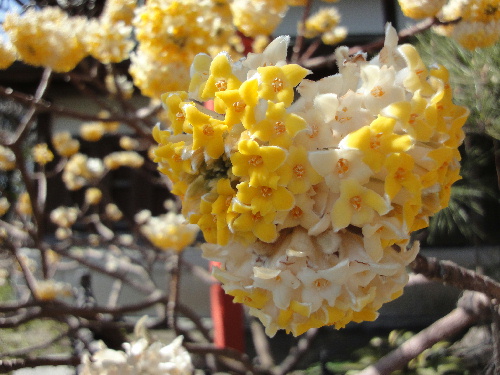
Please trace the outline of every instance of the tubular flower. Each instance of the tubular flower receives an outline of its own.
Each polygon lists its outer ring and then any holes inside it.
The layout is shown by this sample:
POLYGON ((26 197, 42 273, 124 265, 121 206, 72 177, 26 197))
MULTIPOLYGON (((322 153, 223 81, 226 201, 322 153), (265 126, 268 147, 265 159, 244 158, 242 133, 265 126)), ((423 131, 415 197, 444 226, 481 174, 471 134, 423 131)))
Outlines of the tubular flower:
POLYGON ((171 130, 154 129, 153 134, 159 145, 155 152, 159 170, 170 178, 183 201, 183 214, 201 229, 207 242, 202 247, 204 257, 222 263, 213 273, 236 302, 247 304, 251 314, 259 318, 272 336, 281 328, 297 336, 310 328, 331 325, 341 329, 348 323, 375 319, 382 304, 399 297, 408 278, 405 268, 417 255, 418 243, 408 248, 411 232, 427 225, 429 217, 447 205, 451 184, 459 178, 459 146, 463 139, 462 127, 469 111, 453 104, 446 68, 438 67, 428 70, 415 50, 406 45, 398 46, 395 29, 387 27, 384 49, 369 62, 364 55, 348 56, 346 47, 339 47, 336 52, 340 73, 315 82, 304 79, 307 70, 284 62, 287 38, 278 38, 260 54, 251 54, 249 59, 233 63, 226 55, 213 59, 195 58, 189 96, 221 99, 216 111, 198 108, 194 101, 174 93, 162 96, 169 111, 181 114, 182 124, 174 124, 177 118, 172 116, 171 130), (206 139, 198 141, 196 133, 206 124, 228 126, 216 136, 217 153, 207 153, 206 139), (252 109, 246 114, 234 114, 235 101, 252 109), (227 85, 234 78, 235 87, 219 91, 214 83, 224 80, 227 85), (292 98, 296 86, 300 96, 294 103, 292 98), (195 115, 189 120, 188 111, 195 115))

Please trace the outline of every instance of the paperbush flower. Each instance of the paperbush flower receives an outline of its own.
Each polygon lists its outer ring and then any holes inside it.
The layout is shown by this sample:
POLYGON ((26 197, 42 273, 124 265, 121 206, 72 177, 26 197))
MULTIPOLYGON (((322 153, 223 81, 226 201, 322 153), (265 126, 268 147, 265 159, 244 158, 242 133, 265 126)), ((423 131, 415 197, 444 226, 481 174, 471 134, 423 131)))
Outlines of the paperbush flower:
POLYGON ((154 128, 153 135, 159 145, 155 152, 159 170, 172 180, 173 191, 183 199, 182 211, 190 223, 199 225, 208 243, 201 246, 204 256, 222 264, 213 273, 233 299, 248 306, 251 314, 259 318, 271 336, 280 328, 297 335, 313 327, 331 325, 340 328, 352 321, 375 320, 381 305, 400 296, 408 278, 405 268, 416 256, 419 244, 409 245, 411 231, 427 226, 429 217, 447 205, 451 184, 459 178, 459 146, 463 139, 462 127, 469 112, 453 103, 446 69, 440 66, 427 70, 414 47, 398 44, 396 31, 388 25, 385 44, 380 54, 369 62, 363 54, 349 57, 346 46, 336 49, 339 73, 315 82, 304 79, 307 71, 299 66, 285 63, 288 38, 280 36, 261 54, 250 54, 246 60, 234 63, 224 54, 211 60, 207 55, 194 60, 190 92, 165 94, 162 99, 172 120, 171 129, 154 128), (191 98, 199 99, 202 92, 204 99, 221 99, 213 111, 199 107, 191 98), (213 130, 215 152, 207 149, 208 138, 197 141, 199 129, 213 130), (296 102, 292 99, 295 88, 300 95, 296 102))
POLYGON ((140 319, 136 326, 135 330, 136 340, 129 342, 123 344, 124 351, 113 350, 108 348, 101 340, 99 343, 99 349, 91 356, 85 355, 83 359, 80 373, 83 375, 112 375, 116 374, 127 375, 143 374, 160 375, 189 375, 193 373, 194 369, 192 364, 190 355, 182 345, 183 337, 179 336, 173 340, 170 344, 166 345, 158 341, 152 341, 149 337, 144 326, 144 319, 140 319))
POLYGON ((81 39, 82 32, 86 24, 85 18, 70 17, 61 9, 57 7, 46 7, 40 10, 29 9, 21 15, 12 13, 6 15, 3 26, 16 50, 21 60, 30 65, 49 67, 58 72, 66 72, 71 70, 85 57, 86 52, 81 39))

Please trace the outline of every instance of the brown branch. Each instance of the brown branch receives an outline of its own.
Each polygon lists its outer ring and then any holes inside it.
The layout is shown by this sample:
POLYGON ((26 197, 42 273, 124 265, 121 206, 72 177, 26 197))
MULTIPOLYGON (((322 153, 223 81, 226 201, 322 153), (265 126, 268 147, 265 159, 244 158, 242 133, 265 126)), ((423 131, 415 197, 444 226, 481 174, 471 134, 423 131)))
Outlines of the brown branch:
POLYGON ((302 16, 301 23, 297 30, 298 34, 295 41, 293 48, 293 53, 291 59, 292 64, 299 61, 300 52, 301 52, 305 37, 304 36, 304 26, 306 21, 310 14, 312 5, 312 0, 307 0, 306 5, 305 3, 304 10, 302 16))
POLYGON ((446 284, 454 286, 464 290, 470 290, 483 293, 492 299, 500 300, 500 284, 487 276, 481 275, 473 271, 460 266, 450 261, 437 259, 432 257, 428 258, 420 254, 418 254, 415 260, 410 264, 410 268, 416 273, 422 274, 429 279, 434 280, 438 280, 446 284))
POLYGON ((389 375, 394 371, 403 369, 407 365, 409 361, 416 357, 425 350, 441 340, 452 337, 473 324, 478 320, 478 316, 473 314, 463 308, 459 307, 448 314, 414 336, 409 339, 395 350, 383 357, 375 364, 358 373, 358 375, 389 375))
POLYGON ((265 333, 262 324, 254 318, 250 321, 250 327, 253 341, 259 363, 261 367, 266 368, 271 368, 275 365, 270 348, 268 338, 265 333))
POLYGON ((172 253, 170 261, 167 265, 167 272, 170 271, 170 279, 168 283, 169 296, 167 306, 167 320, 169 328, 173 329, 176 333, 176 335, 179 335, 178 329, 177 318, 177 305, 179 301, 180 277, 180 271, 179 266, 182 253, 172 253))

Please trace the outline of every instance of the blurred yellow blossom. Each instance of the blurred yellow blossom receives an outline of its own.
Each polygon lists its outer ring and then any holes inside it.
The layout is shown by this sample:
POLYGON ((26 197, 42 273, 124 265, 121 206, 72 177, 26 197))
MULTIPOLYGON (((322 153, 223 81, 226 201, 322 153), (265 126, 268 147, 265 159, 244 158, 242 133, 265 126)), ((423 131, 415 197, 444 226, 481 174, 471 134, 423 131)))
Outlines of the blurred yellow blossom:
POLYGON ((131 151, 137 149, 139 146, 139 142, 137 139, 127 136, 121 136, 119 142, 121 148, 127 151, 131 151))
POLYGON ((7 198, 5 197, 1 197, 0 200, 0 216, 2 216, 6 214, 10 207, 10 204, 7 198))
POLYGON ((173 213, 169 213, 158 216, 150 216, 146 218, 140 228, 142 234, 157 247, 163 250, 173 250, 179 252, 183 250, 195 240, 199 229, 196 225, 189 224, 185 222, 185 219, 182 215, 173 213))
POLYGON ((14 154, 12 150, 11 149, 4 146, 0 145, 0 170, 7 171, 9 171, 15 169, 16 163, 16 159, 14 154))
POLYGON ((85 202, 90 205, 95 205, 99 203, 101 201, 102 197, 102 193, 100 189, 93 187, 86 189, 85 196, 85 202))
POLYGON ((0 43, 0 69, 6 69, 12 65, 16 60, 17 58, 17 54, 15 49, 11 43, 9 42, 4 41, 0 43))
POLYGON ((95 158, 88 158, 85 154, 78 153, 71 156, 64 168, 62 178, 66 186, 70 190, 77 190, 90 183, 91 182, 98 181, 103 175, 105 171, 104 165, 101 159, 95 158))
POLYGON ((55 149, 58 154, 65 157, 69 157, 77 153, 79 149, 80 145, 79 141, 75 139, 71 136, 70 132, 66 131, 58 132, 53 135, 52 139, 52 143, 55 149))
POLYGON ((105 206, 105 213, 108 218, 113 221, 118 221, 122 219, 123 215, 122 211, 119 208, 116 204, 110 203, 105 206))
POLYGON ((133 168, 140 168, 144 162, 144 158, 135 151, 118 151, 108 154, 104 159, 104 164, 108 169, 113 170, 123 166, 133 168))
POLYGON ((86 18, 70 17, 60 7, 45 7, 39 10, 30 7, 24 14, 7 13, 3 25, 12 43, 15 47, 21 60, 30 65, 49 67, 58 72, 66 72, 71 70, 85 57, 86 53, 80 38, 81 32, 85 27, 86 18))
POLYGON ((51 301, 61 297, 68 297, 72 296, 72 288, 70 284, 59 282, 52 280, 37 280, 35 286, 34 292, 37 299, 45 301, 51 301))
POLYGON ((19 214, 29 216, 33 214, 32 205, 30 197, 28 193, 24 192, 19 195, 16 205, 16 210, 19 214))
POLYGON ((432 17, 438 14, 447 1, 448 0, 398 0, 400 6, 405 16, 416 19, 419 19, 428 17, 432 17))
POLYGON ((54 155, 53 154, 49 149, 47 144, 45 143, 42 143, 35 145, 32 150, 33 155, 35 162, 41 165, 44 165, 50 162, 54 159, 54 155))
POLYGON ((96 122, 88 122, 81 124, 80 129, 80 134, 83 139, 90 142, 96 142, 100 140, 103 136, 105 132, 105 127, 103 122, 98 121, 96 122))
POLYGON ((50 212, 50 218, 52 222, 60 227, 67 228, 71 227, 76 221, 78 217, 79 211, 76 207, 72 207, 61 206, 50 212))

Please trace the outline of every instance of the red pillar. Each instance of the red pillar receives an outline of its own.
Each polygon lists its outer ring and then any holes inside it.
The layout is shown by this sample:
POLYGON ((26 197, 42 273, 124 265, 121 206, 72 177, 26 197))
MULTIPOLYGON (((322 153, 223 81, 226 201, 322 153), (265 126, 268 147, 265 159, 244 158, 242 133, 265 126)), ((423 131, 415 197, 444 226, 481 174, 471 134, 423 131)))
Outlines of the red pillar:
MULTIPOLYGON (((245 351, 244 336, 244 315, 242 305, 238 303, 233 303, 233 297, 226 294, 219 283, 215 283, 210 288, 211 313, 214 329, 214 343, 217 347, 224 348, 231 348, 239 351, 243 353, 245 351)), ((210 267, 219 267, 219 262, 210 262, 210 267)))

